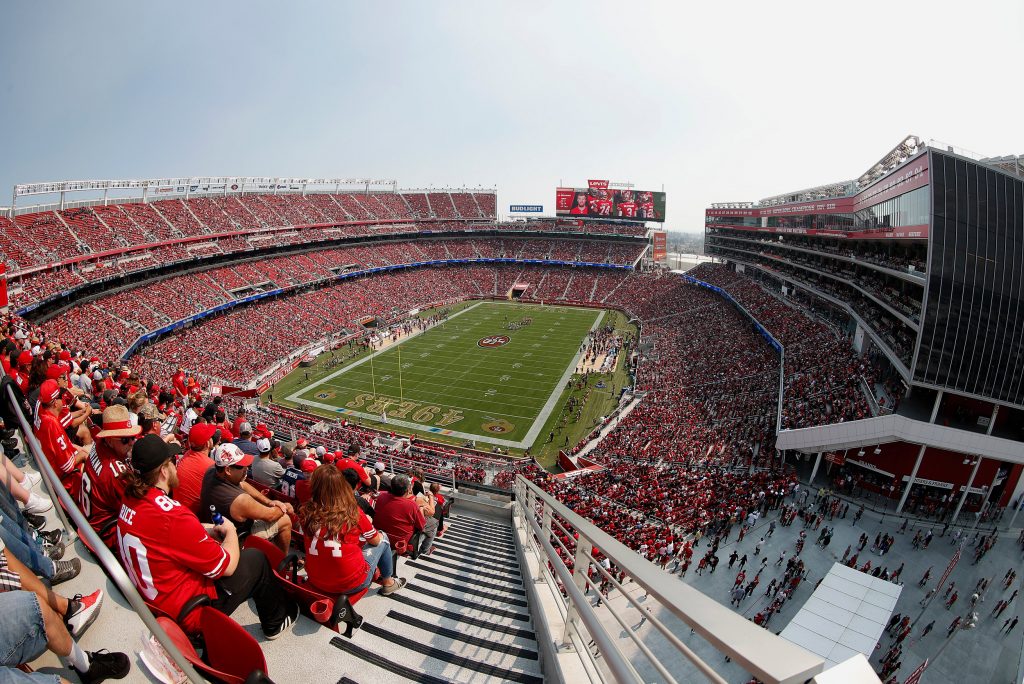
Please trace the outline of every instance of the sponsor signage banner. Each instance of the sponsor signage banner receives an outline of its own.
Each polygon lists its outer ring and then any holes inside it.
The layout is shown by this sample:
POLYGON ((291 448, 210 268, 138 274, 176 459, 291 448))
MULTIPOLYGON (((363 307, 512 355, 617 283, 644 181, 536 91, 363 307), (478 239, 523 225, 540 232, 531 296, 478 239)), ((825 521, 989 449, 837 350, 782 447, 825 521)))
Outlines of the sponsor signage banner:
POLYGON ((539 213, 543 212, 543 205, 530 205, 520 204, 518 205, 510 205, 510 213, 539 213))
POLYGON ((825 454, 825 460, 838 466, 844 465, 846 461, 846 456, 843 454, 831 453, 825 454))
POLYGON ((588 180, 588 187, 591 189, 605 189, 605 190, 609 188, 609 180, 588 180))
POLYGON ((667 233, 663 231, 655 231, 652 236, 652 257, 655 262, 664 262, 667 257, 667 233))

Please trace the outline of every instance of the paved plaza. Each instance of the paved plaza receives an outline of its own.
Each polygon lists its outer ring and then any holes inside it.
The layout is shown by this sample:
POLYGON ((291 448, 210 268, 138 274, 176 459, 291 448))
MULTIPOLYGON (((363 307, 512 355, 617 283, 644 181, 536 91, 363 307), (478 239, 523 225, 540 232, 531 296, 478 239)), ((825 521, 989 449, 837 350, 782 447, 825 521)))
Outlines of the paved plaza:
MULTIPOLYGON (((998 601, 1009 598, 1022 584, 1021 548, 1017 542, 1017 532, 1003 532, 994 547, 974 566, 973 530, 963 534, 968 543, 949 579, 922 615, 921 602, 929 589, 933 589, 954 554, 953 528, 940 538, 942 527, 910 518, 904 532, 900 531, 904 518, 867 511, 855 525, 853 518, 859 504, 852 500, 846 518, 825 519, 820 528, 834 527, 834 536, 826 549, 815 544, 821 530, 807 529, 807 540, 800 556, 809 574, 767 626, 775 633, 783 629, 814 591, 816 584, 840 558, 849 544, 856 553, 859 536, 865 532, 870 539, 858 559, 858 567, 870 559, 873 568, 880 565, 892 572, 903 563, 900 579, 904 589, 894 611, 917 621, 902 645, 901 668, 894 674, 900 683, 926 658, 933 659, 921 681, 929 684, 1008 684, 1018 682, 1024 624, 1017 625, 1008 636, 1002 630, 1005 622, 1019 616, 1024 620, 1024 604, 1018 595, 998 618, 991 615, 998 601), (936 655, 947 639, 947 629, 958 614, 963 621, 970 612, 970 598, 981 578, 989 578, 990 584, 977 603, 978 626, 971 630, 958 630, 936 660, 936 655), (877 533, 893 535, 895 542, 885 557, 870 551, 877 533), (928 548, 914 549, 911 542, 917 531, 933 530, 934 536, 928 548), (952 581, 960 598, 947 610, 943 594, 952 581), (1017 571, 1016 581, 1004 591, 1003 579, 1009 569, 1017 571), (918 582, 929 568, 932 576, 923 588, 918 582), (925 626, 935 620, 931 633, 922 636, 925 626)), ((786 565, 775 566, 781 551, 791 558, 803 523, 798 517, 788 528, 778 524, 779 511, 771 511, 737 544, 738 525, 732 529, 729 540, 719 545, 717 571, 697 576, 697 562, 710 548, 708 539, 702 540, 694 550, 693 560, 684 581, 728 606, 739 563, 729 570, 730 553, 747 556, 746 581, 750 581, 759 570, 762 557, 769 560, 752 595, 742 601, 737 611, 751 619, 773 600, 764 594, 773 578, 781 581, 786 565), (760 556, 754 556, 756 544, 767 534, 771 521, 777 522, 774 534, 766 538, 760 556)), ((674 616, 661 609, 654 613, 729 682, 750 682, 750 677, 737 665, 724 662, 721 654, 674 616)), ((622 597, 612 596, 611 603, 657 655, 674 652, 660 634, 622 597)), ((893 642, 886 633, 870 658, 875 669, 893 642)), ((611 615, 604 611, 606 626, 613 635, 627 636, 611 615)), ((695 670, 676 677, 680 681, 703 681, 703 677, 695 670)), ((644 590, 629 583, 626 587, 643 602, 644 590)), ((637 653, 632 643, 623 644, 627 652, 637 653)), ((632 659, 639 668, 644 664, 642 656, 632 659)), ((652 682, 657 674, 650 670, 652 682)), ((809 494, 812 503, 816 490, 809 494)))

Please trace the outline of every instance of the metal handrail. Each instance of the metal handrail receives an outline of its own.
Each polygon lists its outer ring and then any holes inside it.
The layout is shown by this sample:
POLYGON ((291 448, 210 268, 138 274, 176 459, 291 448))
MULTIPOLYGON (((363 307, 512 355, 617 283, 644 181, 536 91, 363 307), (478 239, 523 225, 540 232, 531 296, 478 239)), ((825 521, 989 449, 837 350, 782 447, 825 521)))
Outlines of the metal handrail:
MULTIPOLYGON (((541 556, 540 565, 549 567, 564 586, 567 605, 566 632, 584 626, 597 645, 616 679, 623 682, 641 681, 633 666, 608 634, 584 593, 589 582, 588 569, 593 560, 589 549, 595 547, 662 607, 681 620, 722 653, 766 684, 793 684, 806 681, 824 669, 824 660, 758 626, 689 585, 675 581, 660 569, 520 475, 516 481, 515 515, 523 518, 533 532, 541 556), (577 534, 574 569, 570 572, 550 541, 552 526, 556 516, 573 528, 577 534), (542 507, 538 523, 538 505, 542 507)), ((676 638, 669 638, 669 643, 712 682, 722 681, 717 673, 676 638)), ((649 610, 647 619, 663 634, 672 633, 649 610)))
MULTIPOLYGON (((27 450, 34 460, 38 471, 43 476, 52 498, 56 498, 57 509, 66 528, 66 519, 60 510, 61 506, 77 528, 79 536, 84 539, 92 552, 98 559, 109 577, 180 670, 193 682, 205 681, 182 654, 157 621, 118 561, 93 529, 59 479, 45 455, 11 387, 7 385, 7 396, 0 399, 9 401, 17 417, 27 450)), ((0 368, 0 378, 5 376, 0 368)))

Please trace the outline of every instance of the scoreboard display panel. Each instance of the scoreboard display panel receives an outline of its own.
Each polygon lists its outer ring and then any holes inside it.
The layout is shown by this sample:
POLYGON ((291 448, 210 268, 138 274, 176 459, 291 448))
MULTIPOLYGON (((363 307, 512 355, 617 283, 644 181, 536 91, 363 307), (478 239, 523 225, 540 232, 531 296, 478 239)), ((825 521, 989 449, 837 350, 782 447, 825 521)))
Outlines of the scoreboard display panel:
POLYGON ((665 222, 666 193, 641 190, 602 188, 556 188, 556 215, 595 218, 665 222))

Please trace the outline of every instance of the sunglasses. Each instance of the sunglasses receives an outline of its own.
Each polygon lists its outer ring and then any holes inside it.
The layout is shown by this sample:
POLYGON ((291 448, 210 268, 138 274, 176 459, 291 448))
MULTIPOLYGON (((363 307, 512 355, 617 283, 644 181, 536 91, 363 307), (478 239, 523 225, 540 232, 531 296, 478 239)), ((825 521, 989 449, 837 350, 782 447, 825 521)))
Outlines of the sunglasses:
POLYGON ((121 437, 120 441, 122 445, 127 445, 132 444, 138 439, 135 437, 121 437))

